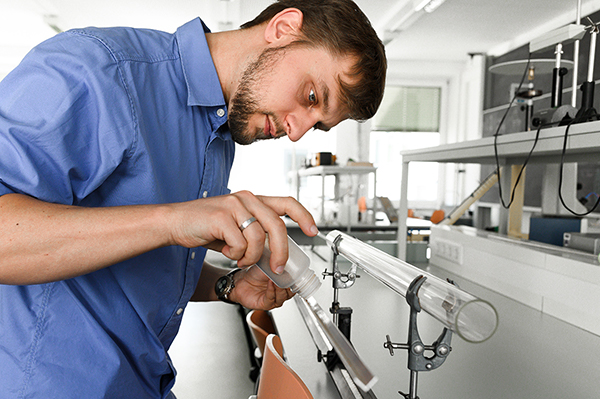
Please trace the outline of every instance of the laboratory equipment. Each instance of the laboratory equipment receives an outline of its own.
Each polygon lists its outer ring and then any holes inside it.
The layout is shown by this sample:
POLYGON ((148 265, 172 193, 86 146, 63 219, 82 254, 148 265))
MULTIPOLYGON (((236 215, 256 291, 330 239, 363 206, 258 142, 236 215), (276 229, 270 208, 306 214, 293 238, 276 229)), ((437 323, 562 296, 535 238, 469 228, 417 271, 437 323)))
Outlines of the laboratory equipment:
POLYGON ((330 342, 337 356, 343 364, 357 386, 365 392, 369 392, 378 380, 360 358, 353 347, 348 340, 332 322, 314 298, 310 297, 306 301, 317 320, 330 342))
POLYGON ((600 233, 591 233, 569 232, 565 232, 563 235, 563 245, 567 247, 580 250, 591 253, 595 255, 600 255, 600 233))
MULTIPOLYGON (((333 276, 334 300, 330 309, 338 323, 338 331, 347 328, 346 338, 350 339, 349 316, 343 317, 352 313, 339 306, 337 290, 354 286, 357 276, 356 271, 358 266, 379 281, 404 297, 411 308, 410 313, 408 343, 394 343, 388 334, 383 345, 393 357, 395 349, 406 349, 408 353, 408 367, 410 371, 410 387, 408 393, 398 392, 407 399, 418 399, 417 392, 418 372, 431 371, 441 366, 451 352, 452 331, 456 332, 465 340, 473 343, 486 341, 497 329, 498 318, 495 308, 489 303, 461 290, 451 282, 446 282, 390 255, 339 231, 335 230, 326 235, 319 233, 319 237, 325 240, 333 251, 333 272, 324 271, 323 276, 333 276), (420 310, 424 310, 445 325, 441 334, 432 345, 425 345, 422 341, 418 330, 417 317, 420 310), (348 273, 341 273, 337 265, 337 255, 342 255, 353 263, 348 273), (426 351, 434 353, 429 356, 425 355, 426 351)), ((326 358, 328 369, 332 368, 336 358, 330 359, 335 353, 327 353, 326 358)))
POLYGON ((417 323, 417 316, 421 309, 418 294, 419 289, 428 278, 419 275, 410 285, 406 293, 406 300, 411 309, 410 313, 409 326, 408 342, 404 344, 393 343, 389 335, 386 335, 386 341, 383 347, 389 350, 391 356, 394 356, 394 349, 406 349, 408 352, 408 367, 410 371, 410 384, 408 393, 398 392, 407 399, 419 399, 417 395, 418 373, 424 371, 431 371, 441 366, 445 361, 452 350, 451 346, 452 332, 446 328, 443 329, 442 333, 432 345, 424 345, 419 335, 417 323), (432 356, 425 356, 425 350, 433 352, 432 356))
POLYGON ((482 342, 491 337, 496 330, 498 321, 498 315, 493 305, 466 292, 451 284, 388 254, 335 229, 324 237, 329 246, 335 246, 337 251, 350 261, 356 264, 366 272, 385 285, 404 297, 411 283, 419 276, 427 277, 420 288, 419 293, 419 299, 420 307, 466 341, 474 343, 482 342))
POLYGON ((321 283, 314 272, 310 267, 310 259, 294 241, 288 235, 288 245, 289 257, 283 272, 279 275, 272 272, 270 266, 270 252, 267 239, 264 246, 262 258, 256 264, 279 288, 289 288, 303 298, 304 302, 312 312, 321 329, 327 337, 337 357, 343 364, 357 386, 367 393, 378 380, 360 358, 348 340, 330 320, 317 302, 312 296, 320 287, 321 283))
MULTIPOLYGON (((527 81, 527 85, 524 89, 515 93, 511 92, 510 97, 514 96, 520 100, 525 102, 525 131, 531 130, 531 125, 535 126, 532 121, 536 117, 536 125, 541 118, 552 118, 548 114, 555 109, 543 110, 534 115, 533 99, 542 95, 543 91, 534 87, 534 81, 536 76, 553 73, 557 67, 559 72, 557 76, 561 81, 553 84, 554 89, 552 94, 554 103, 559 103, 563 100, 557 98, 559 92, 562 93, 562 79, 565 74, 574 67, 574 62, 569 60, 561 59, 558 62, 554 59, 531 59, 508 61, 493 65, 488 69, 492 73, 507 76, 513 76, 522 75, 526 70, 527 81), (557 87, 559 83, 561 87, 559 91, 557 87)), ((570 111, 574 114, 573 110, 570 111)))
POLYGON ((567 69, 561 67, 562 50, 564 44, 579 40, 584 36, 586 27, 580 24, 571 24, 550 32, 538 38, 531 41, 529 47, 530 53, 534 53, 555 46, 555 58, 556 64, 553 70, 553 79, 552 86, 551 107, 548 109, 541 110, 534 114, 532 121, 534 127, 548 126, 554 124, 565 124, 574 119, 577 113, 577 109, 572 105, 562 105, 562 99, 563 77, 568 73, 567 69))
POLYGON ((591 38, 590 42, 589 57, 587 81, 582 84, 580 88, 582 92, 582 104, 576 116, 576 122, 586 122, 594 118, 598 118, 597 112, 594 108, 593 103, 595 82, 593 77, 594 73, 594 67, 597 35, 599 31, 598 26, 588 18, 591 24, 590 33, 591 38))

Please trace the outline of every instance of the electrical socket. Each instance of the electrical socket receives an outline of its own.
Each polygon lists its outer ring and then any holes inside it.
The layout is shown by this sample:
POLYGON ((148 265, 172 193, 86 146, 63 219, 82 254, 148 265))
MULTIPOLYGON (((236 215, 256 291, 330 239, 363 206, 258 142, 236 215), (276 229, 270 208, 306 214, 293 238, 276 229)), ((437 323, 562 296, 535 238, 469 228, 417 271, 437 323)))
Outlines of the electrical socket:
POLYGON ((463 260, 463 249, 462 245, 456 243, 448 240, 439 239, 435 239, 430 245, 432 253, 432 256, 438 256, 445 259, 458 264, 462 266, 463 260))

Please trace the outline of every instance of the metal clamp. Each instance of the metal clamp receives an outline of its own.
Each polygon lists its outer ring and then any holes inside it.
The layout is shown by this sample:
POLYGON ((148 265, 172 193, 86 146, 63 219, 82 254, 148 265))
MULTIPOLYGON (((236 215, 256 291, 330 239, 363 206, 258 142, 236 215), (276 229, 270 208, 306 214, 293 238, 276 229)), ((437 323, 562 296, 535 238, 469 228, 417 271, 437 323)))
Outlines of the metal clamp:
POLYGON ((339 251, 338 246, 342 239, 342 235, 338 235, 334 240, 331 248, 333 252, 333 271, 329 273, 327 269, 322 273, 323 279, 329 276, 333 277, 333 289, 344 289, 349 288, 354 285, 356 279, 361 277, 357 273, 357 264, 353 263, 350 269, 347 273, 341 273, 338 266, 337 259, 339 255, 339 251))
POLYGON ((356 279, 361 277, 357 273, 357 264, 353 264, 347 273, 341 273, 337 267, 334 259, 334 267, 332 272, 330 272, 326 269, 322 273, 323 279, 330 276, 333 277, 333 289, 344 289, 349 288, 354 285, 356 279))
POLYGON ((404 344, 394 343, 391 340, 389 335, 386 335, 386 342, 382 345, 389 350, 391 356, 394 356, 394 349, 403 349, 408 350, 408 367, 411 372, 410 381, 410 390, 408 394, 398 391, 406 399, 418 399, 417 392, 417 386, 418 372, 434 370, 442 365, 451 351, 451 346, 452 332, 445 327, 441 334, 435 342, 431 345, 424 345, 419 335, 417 323, 417 316, 421 309, 418 296, 418 291, 427 278, 422 275, 414 279, 411 283, 406 294, 406 300, 411 309, 410 314, 409 325, 408 342, 404 344), (425 356, 426 350, 434 353, 430 357, 425 356))

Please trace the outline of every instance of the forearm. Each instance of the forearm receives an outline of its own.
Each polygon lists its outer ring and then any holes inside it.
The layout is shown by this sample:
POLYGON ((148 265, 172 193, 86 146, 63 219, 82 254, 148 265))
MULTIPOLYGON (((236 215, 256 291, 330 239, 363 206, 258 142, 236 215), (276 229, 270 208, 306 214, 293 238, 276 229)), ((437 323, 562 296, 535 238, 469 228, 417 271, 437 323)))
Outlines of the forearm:
POLYGON ((269 236, 272 267, 280 266, 287 261, 287 243, 286 228, 280 216, 287 214, 300 225, 305 233, 313 235, 317 233, 313 218, 298 202, 290 198, 266 197, 257 197, 247 191, 233 194, 161 205, 140 205, 88 208, 47 203, 24 195, 10 194, 0 196, 0 284, 35 284, 65 279, 89 273, 163 246, 178 245, 190 248, 201 246, 221 252, 230 259, 237 260, 240 267, 248 266, 258 261, 264 248, 265 236, 269 236), (239 226, 251 217, 258 220, 242 232, 239 226))
POLYGON ((129 206, 106 208, 87 208, 46 203, 27 196, 16 194, 8 194, 0 197, 0 270, 0 284, 34 284, 65 279, 92 272, 156 248, 170 244, 168 230, 163 228, 166 222, 167 208, 155 205, 129 206))

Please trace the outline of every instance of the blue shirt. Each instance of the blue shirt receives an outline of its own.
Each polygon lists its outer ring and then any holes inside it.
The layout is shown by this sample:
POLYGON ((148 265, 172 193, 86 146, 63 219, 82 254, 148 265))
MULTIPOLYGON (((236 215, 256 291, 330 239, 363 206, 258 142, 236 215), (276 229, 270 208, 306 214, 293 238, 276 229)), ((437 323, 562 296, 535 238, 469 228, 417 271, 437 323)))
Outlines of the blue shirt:
MULTIPOLYGON (((175 34, 126 28, 72 30, 58 35, 33 49, 16 69, 0 83, 0 194, 23 193, 48 202, 92 207, 180 202, 229 193, 226 187, 234 155, 234 145, 227 127, 227 110, 216 71, 204 37, 208 30, 198 18, 179 28, 175 34)), ((203 248, 165 247, 87 275, 55 283, 26 286, 0 286, 0 398, 168 398, 176 374, 166 353, 178 330, 184 310, 197 285, 205 253, 203 248)))

